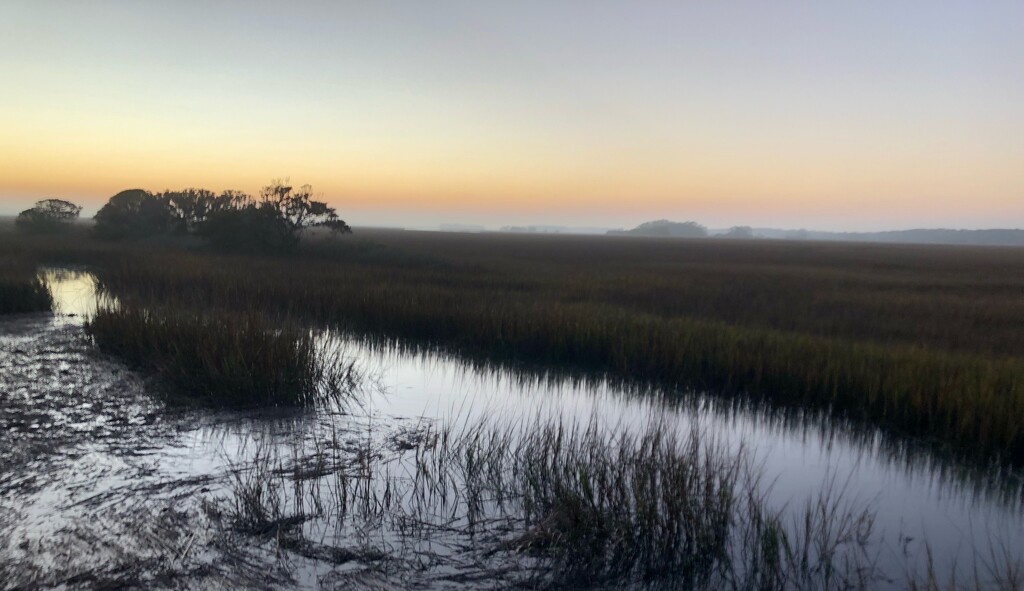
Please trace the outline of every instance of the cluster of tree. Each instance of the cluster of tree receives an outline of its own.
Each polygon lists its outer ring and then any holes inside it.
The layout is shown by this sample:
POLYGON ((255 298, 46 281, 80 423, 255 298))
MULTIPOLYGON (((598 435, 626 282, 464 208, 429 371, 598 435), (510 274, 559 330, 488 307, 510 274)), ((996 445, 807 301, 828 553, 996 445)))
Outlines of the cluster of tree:
POLYGON ((80 215, 82 208, 68 201, 57 199, 46 199, 37 202, 32 208, 20 212, 15 221, 15 225, 20 230, 33 233, 54 233, 66 230, 80 215))
POLYGON ((663 219, 641 224, 635 228, 630 230, 615 230, 607 232, 611 234, 634 235, 644 236, 699 238, 708 236, 707 228, 700 224, 692 221, 682 222, 675 222, 663 219))
POLYGON ((723 233, 716 235, 721 238, 738 239, 751 239, 755 238, 754 230, 749 226, 733 226, 723 233))
POLYGON ((226 191, 219 194, 203 189, 191 189, 153 193, 140 189, 125 190, 112 197, 95 216, 95 232, 98 237, 111 240, 133 239, 168 234, 188 234, 201 237, 220 249, 241 252, 282 252, 294 249, 304 229, 321 226, 337 233, 350 233, 351 229, 326 202, 315 200, 309 185, 296 189, 279 181, 263 188, 257 198, 238 191, 226 191))

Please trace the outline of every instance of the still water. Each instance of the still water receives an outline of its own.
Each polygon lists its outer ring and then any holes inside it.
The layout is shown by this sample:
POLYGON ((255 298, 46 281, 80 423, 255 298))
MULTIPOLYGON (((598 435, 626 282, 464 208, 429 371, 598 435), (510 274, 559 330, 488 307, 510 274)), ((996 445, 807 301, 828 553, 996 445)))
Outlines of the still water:
MULTIPOLYGON (((86 271, 52 270, 45 274, 57 301, 58 313, 0 321, 0 361, 4 366, 3 386, 8 396, 21 401, 21 411, 8 411, 9 448, 0 515, 8 524, 0 539, 0 555, 44 571, 59 562, 72 564, 103 559, 83 541, 90 536, 134 536, 138 529, 119 517, 126 507, 156 502, 179 503, 190 520, 204 520, 194 498, 228 494, 227 471, 253 455, 257 446, 295 441, 330 422, 345 438, 429 423, 472 422, 480 418, 510 422, 536 421, 540 417, 579 422, 593 421, 625 429, 637 429, 660 420, 683 433, 699 428, 732 451, 750 453, 773 507, 797 507, 829 488, 841 491, 844 505, 869 508, 876 514, 877 562, 901 588, 901 572, 923 565, 927 543, 936 565, 968 568, 991 555, 993 547, 1003 554, 1024 555, 1024 509, 1020 475, 968 466, 930 453, 927 447, 896 441, 864 428, 835 424, 827 419, 746 407, 702 393, 652 391, 599 379, 476 364, 442 353, 375 344, 324 333, 324 346, 338 348, 345 358, 354 359, 367 384, 356 408, 327 409, 318 414, 172 413, 146 395, 147 383, 111 360, 95 355, 80 326, 96 306, 95 280, 86 271), (48 546, 46 540, 59 540, 64 531, 63 550, 48 546), (83 547, 78 555, 66 548, 83 547), (70 402, 60 392, 75 394, 70 402)), ((324 585, 324 567, 299 560, 289 568, 290 584, 324 585)), ((187 559, 215 570, 224 560, 190 549, 213 541, 193 533, 187 559)), ((157 560, 162 550, 137 542, 138 560, 157 560)))

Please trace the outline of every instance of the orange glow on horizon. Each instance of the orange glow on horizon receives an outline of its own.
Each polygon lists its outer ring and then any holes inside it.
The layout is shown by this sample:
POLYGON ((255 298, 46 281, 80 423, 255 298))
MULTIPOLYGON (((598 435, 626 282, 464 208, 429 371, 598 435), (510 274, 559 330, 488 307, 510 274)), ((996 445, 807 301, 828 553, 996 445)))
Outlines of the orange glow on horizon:
POLYGON ((138 187, 156 191, 193 186, 254 192, 278 176, 311 186, 340 211, 375 211, 408 220, 425 211, 466 220, 513 218, 567 224, 584 217, 622 225, 651 218, 709 218, 738 225, 780 218, 793 227, 834 219, 851 224, 979 223, 1024 226, 1024 78, 1024 45, 1003 8, 936 11, 929 4, 899 9, 930 24, 910 30, 892 25, 894 7, 745 7, 653 6, 609 9, 586 16, 552 13, 551 29, 539 25, 535 9, 442 3, 445 10, 402 21, 384 9, 310 8, 308 15, 284 10, 271 25, 245 21, 251 29, 236 26, 238 13, 223 7, 184 14, 128 3, 112 17, 80 7, 21 6, 0 29, 0 62, 8 83, 0 100, 0 207, 8 213, 45 196, 68 198, 94 209, 120 189, 138 187), (785 28, 813 16, 818 27, 785 28), (278 26, 310 35, 277 35, 278 26), (154 37, 183 43, 151 43, 154 37))

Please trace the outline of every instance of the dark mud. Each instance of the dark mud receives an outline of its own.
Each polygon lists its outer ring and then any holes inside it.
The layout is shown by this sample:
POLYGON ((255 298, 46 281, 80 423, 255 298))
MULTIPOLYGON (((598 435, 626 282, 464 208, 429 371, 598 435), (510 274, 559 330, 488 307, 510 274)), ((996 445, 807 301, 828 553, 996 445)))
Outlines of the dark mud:
POLYGON ((236 572, 225 577, 216 553, 205 552, 203 542, 215 541, 201 493, 209 492, 213 475, 166 479, 160 472, 160 454, 173 443, 182 424, 158 402, 145 395, 142 381, 112 362, 97 356, 77 326, 56 322, 48 315, 5 319, 0 327, 0 562, 0 579, 6 589, 60 586, 90 588, 134 586, 189 586, 197 580, 241 580, 236 572), (195 547, 185 556, 185 539, 195 547), (202 535, 200 546, 192 539, 202 535))
POLYGON ((145 381, 95 352, 79 327, 44 314, 4 319, 0 324, 0 589, 70 588, 267 588, 296 585, 290 574, 296 567, 280 560, 272 540, 254 539, 237 531, 224 512, 230 469, 208 434, 218 426, 225 428, 257 418, 238 413, 220 416, 172 410, 147 394, 145 381))

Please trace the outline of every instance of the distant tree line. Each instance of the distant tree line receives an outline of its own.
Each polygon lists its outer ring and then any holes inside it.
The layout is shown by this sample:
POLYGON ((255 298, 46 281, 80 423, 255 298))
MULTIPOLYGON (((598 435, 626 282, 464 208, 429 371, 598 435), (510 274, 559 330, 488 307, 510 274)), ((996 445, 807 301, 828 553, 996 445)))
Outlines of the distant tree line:
POLYGON ((716 235, 721 238, 742 239, 751 239, 755 238, 754 230, 749 226, 733 226, 724 233, 716 235))
POLYGON ((282 182, 275 182, 262 189, 256 198, 239 191, 225 191, 219 194, 203 189, 191 189, 153 193, 140 189, 125 190, 115 195, 96 213, 94 231, 97 237, 107 240, 128 240, 164 235, 194 235, 223 250, 255 253, 286 252, 294 249, 304 229, 321 226, 335 233, 350 233, 351 229, 327 203, 316 200, 310 186, 306 185, 297 189, 282 182))
MULTIPOLYGON (((662 219, 643 223, 631 230, 613 230, 606 232, 611 235, 629 235, 659 237, 697 238, 704 238, 712 235, 705 226, 693 221, 677 222, 662 219)), ((754 229, 749 226, 734 226, 725 231, 713 234, 714 238, 733 239, 752 239, 756 237, 754 229)))
POLYGON ((668 237, 701 238, 708 236, 707 228, 700 224, 692 221, 682 222, 674 222, 663 219, 644 223, 631 230, 617 230, 609 231, 608 234, 613 234, 647 236, 668 237))

